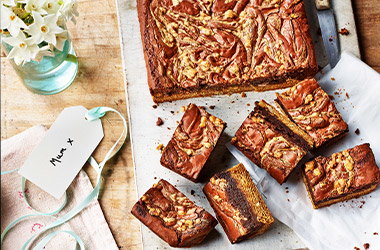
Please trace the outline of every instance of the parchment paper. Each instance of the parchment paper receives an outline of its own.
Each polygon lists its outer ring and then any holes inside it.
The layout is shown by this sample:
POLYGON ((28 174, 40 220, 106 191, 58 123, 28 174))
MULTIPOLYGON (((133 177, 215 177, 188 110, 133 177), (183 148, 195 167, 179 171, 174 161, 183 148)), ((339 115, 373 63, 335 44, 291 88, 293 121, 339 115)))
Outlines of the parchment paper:
MULTIPOLYGON (((363 249, 363 243, 370 243, 370 249, 380 249, 380 236, 373 233, 380 233, 380 189, 359 198, 316 210, 313 209, 298 169, 285 184, 280 185, 263 170, 259 168, 251 162, 231 144, 227 146, 237 159, 245 165, 258 185, 260 190, 265 196, 265 201, 275 217, 293 229, 297 234, 310 249, 352 249, 356 246, 363 249)), ((380 75, 358 59, 348 53, 343 53, 342 58, 333 70, 321 75, 320 84, 325 91, 334 96, 336 105, 350 129, 349 135, 331 146, 322 148, 319 153, 326 156, 363 143, 369 142, 374 153, 378 166, 380 157, 380 75), (359 129, 359 135, 353 131, 359 129)))

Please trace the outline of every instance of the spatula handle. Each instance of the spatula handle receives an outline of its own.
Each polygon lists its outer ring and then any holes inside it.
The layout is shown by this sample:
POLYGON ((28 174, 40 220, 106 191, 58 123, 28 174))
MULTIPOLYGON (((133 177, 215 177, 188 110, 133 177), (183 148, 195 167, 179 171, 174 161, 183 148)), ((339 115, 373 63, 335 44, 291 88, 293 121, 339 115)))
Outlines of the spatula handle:
POLYGON ((330 1, 331 0, 315 0, 316 8, 319 10, 329 9, 331 8, 330 1))

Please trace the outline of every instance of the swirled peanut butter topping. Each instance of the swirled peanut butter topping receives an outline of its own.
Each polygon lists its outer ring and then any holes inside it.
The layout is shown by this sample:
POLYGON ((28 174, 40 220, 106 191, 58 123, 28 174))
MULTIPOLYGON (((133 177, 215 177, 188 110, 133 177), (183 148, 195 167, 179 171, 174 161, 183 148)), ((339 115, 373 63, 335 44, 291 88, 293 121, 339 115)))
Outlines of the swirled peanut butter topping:
POLYGON ((147 14, 153 20, 146 23, 148 24, 145 45, 153 51, 155 58, 149 58, 157 67, 158 75, 153 72, 153 76, 156 80, 155 84, 163 88, 175 87, 186 88, 202 85, 238 84, 262 77, 271 77, 280 76, 287 72, 309 67, 315 67, 315 58, 304 9, 302 1, 286 0, 178 0, 147 0, 149 10, 147 14))
POLYGON ((187 109, 174 133, 174 134, 168 145, 164 150, 162 155, 161 162, 163 165, 185 176, 194 180, 196 179, 216 144, 221 134, 225 127, 225 123, 220 119, 207 113, 202 107, 198 107, 194 104, 190 104, 187 109))
POLYGON ((306 153, 306 151, 291 141, 285 138, 282 134, 275 130, 272 126, 261 114, 253 112, 243 123, 232 140, 232 143, 241 150, 256 164, 264 168, 277 180, 282 183, 306 153))
POLYGON ((327 141, 347 131, 348 127, 337 110, 334 104, 323 90, 314 79, 307 79, 294 86, 289 90, 281 94, 276 95, 281 104, 299 127, 309 134, 314 140, 315 147, 318 147, 327 141))
POLYGON ((330 157, 326 157, 320 156, 305 164, 305 173, 313 198, 316 202, 325 200, 360 189, 372 183, 380 182, 380 172, 374 160, 373 154, 367 143, 341 152, 332 154, 330 157))
POLYGON ((199 226, 206 221, 203 217, 204 209, 197 206, 185 196, 171 185, 165 181, 161 180, 143 196, 141 198, 142 203, 146 206, 150 215, 161 218, 165 227, 175 230, 178 232, 185 232, 199 226))

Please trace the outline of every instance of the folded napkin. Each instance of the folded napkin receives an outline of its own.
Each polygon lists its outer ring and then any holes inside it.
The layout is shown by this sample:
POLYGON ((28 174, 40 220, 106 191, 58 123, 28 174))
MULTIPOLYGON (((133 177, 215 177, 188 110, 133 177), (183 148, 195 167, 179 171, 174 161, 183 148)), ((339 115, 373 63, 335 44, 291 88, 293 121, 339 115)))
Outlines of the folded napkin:
MULTIPOLYGON (((20 249, 24 242, 28 239, 41 228, 48 225, 56 219, 69 211, 85 198, 93 190, 90 180, 85 172, 81 170, 68 189, 68 202, 66 206, 59 214, 54 217, 42 216, 36 216, 21 222, 9 231, 2 245, 2 249, 20 249)), ((118 249, 115 241, 108 226, 98 201, 94 200, 84 209, 79 214, 63 225, 53 229, 53 231, 60 230, 71 230, 81 237, 84 242, 87 249, 118 249)), ((21 167, 28 156, 34 148, 43 138, 47 130, 44 126, 35 126, 11 138, 1 142, 1 171, 7 171, 21 167)), ((25 202, 22 196, 21 183, 21 177, 17 172, 1 175, 1 228, 2 232, 10 222, 24 215, 34 213, 31 209, 25 202)), ((63 203, 63 198, 59 201, 54 198, 31 183, 27 182, 25 192, 32 206, 42 212, 50 212, 55 210, 63 203)), ((71 236, 64 234, 59 234, 49 242, 45 249, 71 249, 76 245, 75 241, 71 236)))
MULTIPOLYGON (((239 161, 243 163, 259 185, 259 188, 265 196, 267 204, 275 217, 295 231, 296 233, 310 249, 331 249, 335 250, 344 249, 364 248, 364 244, 369 243, 371 249, 380 249, 380 223, 380 188, 369 194, 362 197, 315 210, 309 199, 299 171, 295 171, 286 183, 280 185, 263 170, 257 167, 235 148, 228 145, 229 149, 239 161)), ((349 126, 350 133, 338 142, 321 150, 325 156, 369 141, 374 152, 377 163, 380 167, 380 131, 379 127, 380 121, 380 75, 360 60, 348 53, 343 53, 339 62, 334 69, 322 74, 319 80, 321 86, 327 93, 335 97, 334 101, 338 109, 349 126), (358 127, 360 135, 354 132, 358 127)))

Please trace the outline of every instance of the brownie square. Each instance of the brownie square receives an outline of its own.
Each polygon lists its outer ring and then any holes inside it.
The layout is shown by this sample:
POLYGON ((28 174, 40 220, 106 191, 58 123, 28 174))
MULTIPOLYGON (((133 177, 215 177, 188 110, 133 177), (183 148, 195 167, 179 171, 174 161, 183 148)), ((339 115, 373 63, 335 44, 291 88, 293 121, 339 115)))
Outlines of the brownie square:
POLYGON ((182 118, 171 139, 163 151, 160 162, 165 167, 195 182, 197 181, 200 173, 216 144, 226 126, 226 123, 205 111, 204 107, 199 107, 194 104, 190 104, 187 108, 182 118))
POLYGON ((275 221, 261 196, 257 188, 254 184, 248 172, 242 164, 239 164, 224 172, 217 174, 210 179, 210 182, 205 185, 203 190, 207 198, 215 212, 218 220, 223 227, 231 243, 235 243, 255 236, 264 233, 271 225, 275 221))
POLYGON ((343 201, 358 197, 371 192, 376 189, 380 182, 380 171, 377 165, 372 151, 368 143, 333 154, 329 157, 319 156, 311 161, 306 163, 303 172, 304 181, 314 208, 319 208, 343 201))
POLYGON ((133 207, 131 213, 158 236, 165 241, 172 247, 190 247, 195 245, 201 243, 208 234, 217 224, 216 219, 210 214, 202 208, 196 205, 167 181, 161 180, 146 192, 133 207))
POLYGON ((348 132, 348 126, 343 119, 328 95, 319 85, 315 79, 307 79, 302 81, 285 92, 281 94, 277 94, 277 100, 276 100, 288 115, 297 125, 311 136, 314 141, 314 146, 317 148, 325 143, 344 135, 348 132))
POLYGON ((232 144, 254 163, 258 166, 266 170, 277 182, 281 184, 286 181, 289 175, 307 153, 309 145, 305 138, 307 135, 285 116, 278 112, 275 108, 264 101, 256 102, 254 110, 249 115, 237 131, 231 141, 232 144))
POLYGON ((233 93, 252 90, 261 91, 292 86, 300 80, 314 76, 318 69, 311 36, 309 30, 303 1, 284 0, 280 1, 248 1, 226 0, 205 1, 185 0, 137 0, 137 6, 142 40, 148 76, 148 82, 149 88, 155 102, 162 102, 194 97, 233 93))

